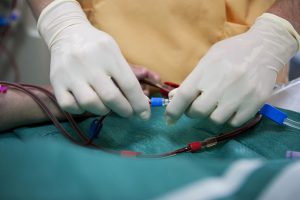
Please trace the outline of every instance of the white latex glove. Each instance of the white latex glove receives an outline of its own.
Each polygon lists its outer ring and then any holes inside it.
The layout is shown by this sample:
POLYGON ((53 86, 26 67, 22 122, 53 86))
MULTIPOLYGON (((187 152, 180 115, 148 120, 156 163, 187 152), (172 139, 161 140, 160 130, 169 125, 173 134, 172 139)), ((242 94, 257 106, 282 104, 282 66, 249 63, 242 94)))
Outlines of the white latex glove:
POLYGON ((223 123, 229 120, 229 123, 234 126, 239 126, 255 115, 255 114, 271 94, 279 71, 298 50, 298 35, 289 22, 279 17, 272 14, 265 14, 258 18, 250 30, 245 33, 219 42, 212 46, 204 57, 200 61, 196 67, 177 90, 171 92, 169 96, 173 96, 171 103, 166 107, 166 119, 169 124, 175 123, 183 113, 192 118, 201 118, 208 117, 216 123, 223 123))
POLYGON ((75 114, 87 111, 96 114, 102 115, 106 114, 111 110, 122 116, 127 117, 134 113, 145 119, 149 118, 150 114, 150 109, 148 99, 143 93, 142 89, 138 81, 130 67, 123 56, 117 44, 112 37, 105 33, 96 29, 90 24, 78 3, 74 0, 56 0, 49 4, 42 12, 38 21, 38 28, 42 36, 46 42, 51 52, 51 58, 50 77, 54 92, 60 106, 65 110, 75 114))

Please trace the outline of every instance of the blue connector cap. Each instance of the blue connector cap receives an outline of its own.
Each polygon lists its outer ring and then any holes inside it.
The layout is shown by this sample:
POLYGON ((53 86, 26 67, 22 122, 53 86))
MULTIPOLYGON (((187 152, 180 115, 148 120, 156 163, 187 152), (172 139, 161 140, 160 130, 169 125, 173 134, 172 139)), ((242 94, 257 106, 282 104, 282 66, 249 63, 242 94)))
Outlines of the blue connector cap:
POLYGON ((89 132, 90 139, 93 139, 98 138, 100 132, 103 126, 102 120, 101 122, 99 119, 94 119, 96 120, 93 120, 89 128, 88 134, 89 132))
POLYGON ((285 120, 288 116, 283 112, 276 108, 271 105, 267 104, 266 104, 260 109, 259 113, 268 118, 276 123, 280 125, 284 125, 283 124, 285 120))
POLYGON ((151 106, 154 107, 159 107, 163 106, 163 98, 152 97, 151 100, 151 106))

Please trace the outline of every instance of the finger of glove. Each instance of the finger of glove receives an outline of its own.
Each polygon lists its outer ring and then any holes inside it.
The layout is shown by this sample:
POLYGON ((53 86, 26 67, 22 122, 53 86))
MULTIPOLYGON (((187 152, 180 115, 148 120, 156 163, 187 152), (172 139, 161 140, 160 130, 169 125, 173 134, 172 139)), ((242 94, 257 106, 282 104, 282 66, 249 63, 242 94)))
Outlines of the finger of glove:
POLYGON ((141 84, 142 89, 144 94, 145 95, 149 97, 150 93, 150 86, 145 84, 141 84))
POLYGON ((245 104, 239 108, 237 112, 230 121, 229 124, 235 127, 236 127, 240 126, 246 122, 250 119, 255 116, 255 115, 258 111, 261 106, 261 104, 245 104))
POLYGON ((211 91, 207 92, 203 92, 192 102, 191 106, 187 109, 186 114, 188 117, 193 118, 204 118, 211 114, 217 106, 218 100, 218 96, 211 91))
POLYGON ((132 108, 128 101, 121 92, 110 77, 106 75, 103 75, 99 74, 95 79, 90 82, 92 86, 100 97, 104 104, 108 107, 113 111, 123 117, 129 117, 133 112, 132 108))
POLYGON ((173 99, 173 98, 176 93, 178 88, 176 88, 172 90, 168 93, 168 97, 170 100, 173 99))
POLYGON ((173 122, 174 121, 178 120, 190 105, 198 96, 201 92, 200 86, 201 86, 203 80, 202 75, 205 66, 209 66, 209 63, 210 59, 205 56, 200 61, 197 66, 189 75, 183 82, 179 87, 169 93, 169 98, 172 98, 172 100, 166 108, 166 112, 165 114, 167 121, 173 122))
POLYGON ((171 94, 169 95, 173 98, 169 104, 166 108, 166 113, 165 113, 167 121, 177 121, 181 116, 194 100, 200 93, 201 92, 194 87, 193 88, 193 83, 190 79, 184 83, 171 94))
POLYGON ((235 113, 238 109, 245 99, 247 99, 247 95, 249 95, 249 91, 245 88, 243 88, 243 84, 231 84, 233 85, 226 89, 226 91, 220 100, 217 107, 210 116, 211 120, 218 124, 222 124, 229 120, 235 113), (238 93, 236 92, 239 91, 238 93))
POLYGON ((117 72, 113 74, 114 81, 116 82, 118 86, 126 97, 134 112, 143 119, 145 120, 149 118, 150 116, 150 109, 149 102, 148 98, 144 95, 143 91, 138 81, 133 72, 128 65, 125 60, 121 59, 119 59, 117 64, 121 65, 120 70, 117 72))
POLYGON ((211 113, 210 118, 214 123, 218 124, 222 124, 226 122, 233 116, 239 105, 240 104, 232 103, 220 103, 215 110, 211 113))
POLYGON ((97 115, 104 115, 108 113, 109 113, 110 109, 104 105, 100 98, 99 97, 93 89, 93 88, 86 83, 83 82, 79 84, 74 84, 72 88, 71 87, 71 92, 72 92, 81 108, 87 111, 97 115))
POLYGON ((270 80, 258 89, 254 90, 251 91, 253 92, 248 92, 248 95, 243 98, 244 100, 239 107, 237 112, 230 121, 231 126, 240 126, 254 116, 259 110, 263 104, 271 94, 272 92, 272 87, 274 84, 276 78, 276 74, 274 73, 272 74, 268 74, 268 78, 267 76, 266 79, 269 78, 270 80))
POLYGON ((59 87, 53 85, 53 89, 58 103, 63 110, 69 112, 73 114, 82 114, 84 111, 85 110, 81 108, 75 99, 75 98, 70 92, 70 91, 65 88, 59 87))

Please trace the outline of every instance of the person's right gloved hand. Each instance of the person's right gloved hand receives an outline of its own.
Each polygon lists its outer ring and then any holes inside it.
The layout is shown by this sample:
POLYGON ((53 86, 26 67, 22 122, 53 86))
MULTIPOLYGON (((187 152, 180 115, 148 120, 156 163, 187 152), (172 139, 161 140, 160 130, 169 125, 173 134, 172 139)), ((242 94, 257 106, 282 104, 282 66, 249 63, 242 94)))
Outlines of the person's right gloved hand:
POLYGON ((50 79, 59 105, 65 110, 71 113, 79 114, 85 111, 100 115, 106 114, 111 110, 123 117, 127 117, 133 114, 137 114, 143 119, 149 118, 150 114, 150 109, 147 97, 144 95, 139 83, 133 72, 123 56, 117 44, 111 36, 95 28, 90 24, 78 3, 74 0, 66 0, 64 1, 54 1, 47 6, 42 12, 38 20, 38 28, 40 33, 49 47, 51 54, 50 79))
POLYGON ((173 99, 166 108, 166 119, 169 124, 175 123, 181 116, 184 112, 188 117, 201 119, 208 118, 216 124, 222 124, 226 122, 233 126, 240 126, 253 117, 259 110, 272 93, 278 73, 290 59, 299 49, 300 40, 298 34, 291 24, 286 20, 273 14, 265 13, 256 20, 256 21, 247 32, 218 42, 211 47, 195 68, 177 89, 170 92, 169 97, 173 99))

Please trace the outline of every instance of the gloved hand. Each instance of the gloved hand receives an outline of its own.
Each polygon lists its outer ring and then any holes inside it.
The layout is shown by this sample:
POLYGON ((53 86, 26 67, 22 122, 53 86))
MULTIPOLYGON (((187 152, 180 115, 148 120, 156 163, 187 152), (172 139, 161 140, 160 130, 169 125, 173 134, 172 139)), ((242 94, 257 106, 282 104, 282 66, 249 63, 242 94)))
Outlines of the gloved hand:
POLYGON ((204 57, 200 61, 196 67, 184 81, 178 89, 169 94, 173 97, 166 109, 166 119, 169 124, 176 122, 184 112, 191 118, 203 118, 209 116, 210 119, 216 123, 223 123, 229 120, 229 123, 234 126, 239 126, 251 118, 259 109, 271 94, 279 71, 297 51, 299 46, 297 40, 300 37, 289 22, 281 18, 271 14, 265 14, 258 18, 250 30, 245 33, 219 42, 212 46, 204 57))
POLYGON ((123 56, 117 44, 111 36, 95 28, 90 24, 78 3, 74 0, 65 0, 61 1, 54 1, 47 6, 42 12, 38 21, 38 28, 40 33, 46 42, 51 52, 50 78, 54 91, 55 95, 60 106, 65 110, 75 114, 87 111, 95 114, 102 115, 106 114, 111 110, 122 116, 127 117, 134 113, 145 119, 149 118, 150 114, 150 109, 148 99, 144 94, 137 79, 129 65, 123 56))

